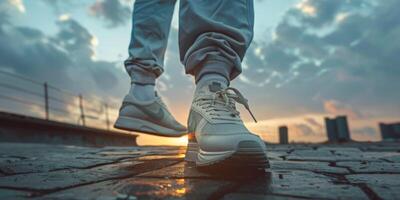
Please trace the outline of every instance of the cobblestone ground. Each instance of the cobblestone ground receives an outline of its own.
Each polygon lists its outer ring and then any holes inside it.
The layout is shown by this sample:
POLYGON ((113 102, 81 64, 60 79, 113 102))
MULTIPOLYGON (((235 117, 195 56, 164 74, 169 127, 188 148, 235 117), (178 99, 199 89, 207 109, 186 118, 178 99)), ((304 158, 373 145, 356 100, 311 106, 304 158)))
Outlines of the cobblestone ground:
POLYGON ((221 169, 217 171, 200 171, 190 163, 186 163, 183 159, 185 149, 181 147, 140 147, 120 148, 116 147, 94 148, 29 144, 0 143, 0 199, 97 199, 101 200, 144 199, 400 199, 400 143, 358 143, 339 145, 268 145, 268 154, 271 164, 271 169, 267 169, 265 173, 225 173, 229 169, 221 169))

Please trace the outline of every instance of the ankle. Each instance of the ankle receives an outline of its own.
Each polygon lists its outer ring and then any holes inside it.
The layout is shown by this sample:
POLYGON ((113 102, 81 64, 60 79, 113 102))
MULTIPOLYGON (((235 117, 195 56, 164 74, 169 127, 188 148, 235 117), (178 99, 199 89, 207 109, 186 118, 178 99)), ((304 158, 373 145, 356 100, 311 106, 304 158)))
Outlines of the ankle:
POLYGON ((196 91, 204 87, 209 85, 213 82, 217 82, 220 83, 222 88, 225 88, 229 86, 229 80, 225 77, 219 74, 215 73, 209 73, 211 74, 206 74, 204 75, 197 81, 196 86, 196 91))
POLYGON ((155 99, 155 85, 151 84, 142 84, 132 83, 129 93, 135 97, 137 99, 141 101, 150 101, 155 99))

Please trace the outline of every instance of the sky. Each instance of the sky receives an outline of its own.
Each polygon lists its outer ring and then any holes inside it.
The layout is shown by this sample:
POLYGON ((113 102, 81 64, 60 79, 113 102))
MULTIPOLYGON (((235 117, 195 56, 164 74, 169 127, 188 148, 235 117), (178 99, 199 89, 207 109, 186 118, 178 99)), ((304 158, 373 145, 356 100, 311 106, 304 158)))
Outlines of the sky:
MULTIPOLYGON (((289 140, 295 142, 322 142, 326 140, 324 117, 333 117, 339 115, 347 115, 352 139, 359 141, 376 141, 381 139, 378 126, 378 122, 393 122, 400 121, 400 55, 400 13, 397 9, 400 5, 399 0, 255 0, 255 16, 254 39, 242 62, 243 72, 239 77, 232 81, 232 86, 238 88, 247 98, 259 123, 254 123, 246 111, 241 108, 241 116, 250 130, 269 142, 278 142, 277 126, 287 125, 289 129, 289 140)), ((121 100, 129 89, 129 78, 123 66, 123 62, 128 56, 127 48, 130 40, 131 14, 134 0, 0 0, 0 70, 20 75, 41 82, 45 82, 74 94, 83 93, 88 114, 105 113, 100 101, 109 103, 109 117, 112 122, 116 118, 121 100)), ((183 65, 179 62, 178 35, 178 6, 176 6, 165 61, 165 72, 157 81, 157 89, 166 102, 171 111, 182 124, 186 123, 194 88, 193 77, 184 74, 183 65)), ((0 99, 0 109, 32 115, 43 116, 43 108, 35 104, 25 105, 0 99)), ((171 139, 149 136, 140 134, 139 143, 146 145, 161 144, 182 145, 186 144, 186 138, 171 139)), ((42 90, 40 85, 13 80, 6 76, 0 76, 0 80, 20 86, 29 90, 42 90)), ((52 105, 72 112, 76 110, 76 98, 61 93, 57 95, 72 105, 52 105)), ((52 113, 51 118, 56 120, 78 122, 73 114, 52 113)), ((92 126, 104 126, 104 122, 93 121, 92 126)), ((2 94, 19 95, 3 88, 2 94)), ((41 99, 28 98, 33 101, 41 99)))

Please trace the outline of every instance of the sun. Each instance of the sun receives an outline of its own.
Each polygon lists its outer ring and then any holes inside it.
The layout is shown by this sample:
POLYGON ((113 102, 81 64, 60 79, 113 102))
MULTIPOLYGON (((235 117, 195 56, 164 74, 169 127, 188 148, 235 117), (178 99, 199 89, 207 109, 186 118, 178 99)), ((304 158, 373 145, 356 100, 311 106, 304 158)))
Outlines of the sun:
POLYGON ((183 136, 177 139, 176 144, 177 145, 182 146, 186 146, 188 142, 188 136, 186 135, 184 136, 183 136))

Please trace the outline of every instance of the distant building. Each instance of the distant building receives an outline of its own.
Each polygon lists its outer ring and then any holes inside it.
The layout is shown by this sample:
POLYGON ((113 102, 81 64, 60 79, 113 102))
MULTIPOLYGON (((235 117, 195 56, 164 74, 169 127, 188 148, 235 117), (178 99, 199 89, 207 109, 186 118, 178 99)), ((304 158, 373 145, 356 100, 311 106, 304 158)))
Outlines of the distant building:
POLYGON ((381 135, 383 140, 400 140, 400 122, 396 123, 387 124, 383 123, 379 123, 380 131, 381 131, 381 135))
POLYGON ((280 144, 288 144, 288 130, 287 126, 281 126, 278 128, 279 132, 279 140, 280 144))
POLYGON ((346 116, 338 116, 338 117, 330 119, 331 118, 325 118, 326 129, 329 142, 343 142, 350 141, 350 133, 348 125, 346 116))

